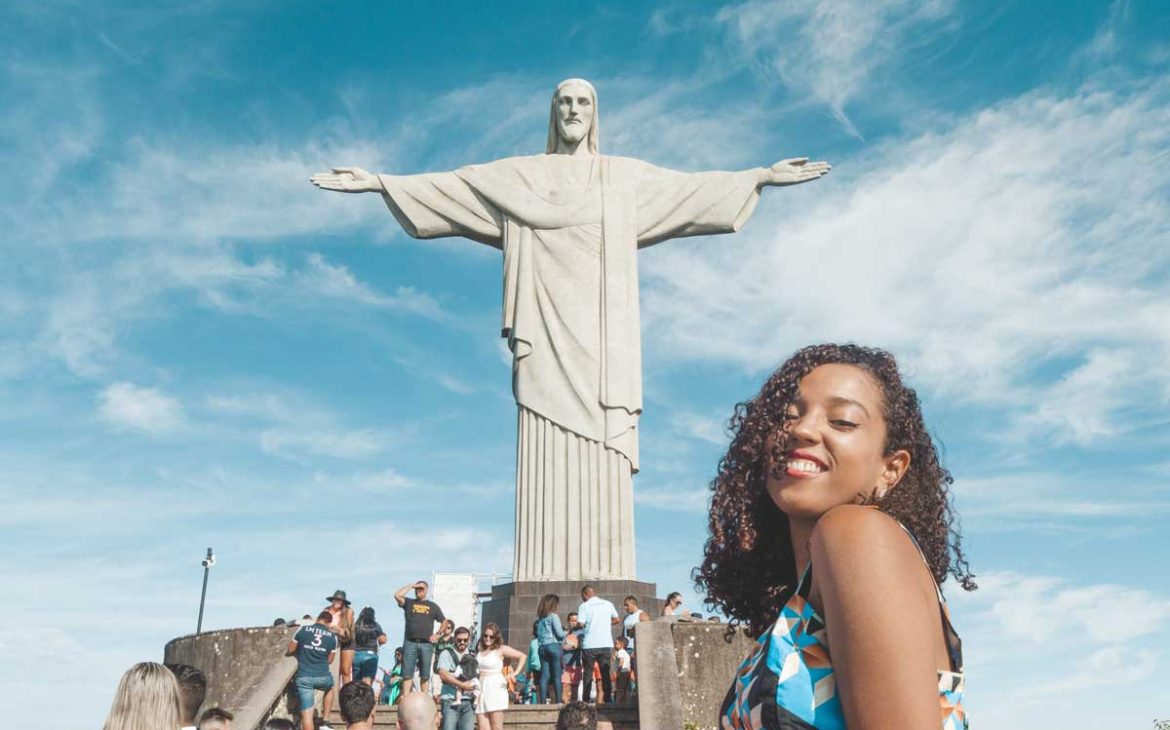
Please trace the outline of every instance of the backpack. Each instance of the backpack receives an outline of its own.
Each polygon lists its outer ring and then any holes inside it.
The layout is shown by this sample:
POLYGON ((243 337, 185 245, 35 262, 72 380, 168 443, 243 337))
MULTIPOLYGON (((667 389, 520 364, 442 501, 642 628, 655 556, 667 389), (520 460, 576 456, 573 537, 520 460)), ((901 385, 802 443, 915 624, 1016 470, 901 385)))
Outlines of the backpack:
POLYGON ((460 678, 467 681, 478 678, 478 661, 473 653, 469 651, 460 659, 455 649, 451 646, 446 646, 436 656, 436 667, 439 659, 445 652, 450 652, 459 672, 460 678))

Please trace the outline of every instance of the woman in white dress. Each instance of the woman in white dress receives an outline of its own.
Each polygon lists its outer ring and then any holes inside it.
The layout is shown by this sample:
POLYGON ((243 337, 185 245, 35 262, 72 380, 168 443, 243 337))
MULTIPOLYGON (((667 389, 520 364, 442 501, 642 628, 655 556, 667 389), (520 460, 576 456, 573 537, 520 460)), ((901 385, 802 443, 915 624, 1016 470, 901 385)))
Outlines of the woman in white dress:
POLYGON ((495 623, 485 624, 478 646, 477 658, 479 670, 480 691, 476 699, 476 712, 478 719, 478 730, 502 730, 504 723, 504 712, 508 706, 508 684, 503 672, 505 663, 511 661, 514 671, 528 658, 526 654, 503 644, 500 629, 495 623))

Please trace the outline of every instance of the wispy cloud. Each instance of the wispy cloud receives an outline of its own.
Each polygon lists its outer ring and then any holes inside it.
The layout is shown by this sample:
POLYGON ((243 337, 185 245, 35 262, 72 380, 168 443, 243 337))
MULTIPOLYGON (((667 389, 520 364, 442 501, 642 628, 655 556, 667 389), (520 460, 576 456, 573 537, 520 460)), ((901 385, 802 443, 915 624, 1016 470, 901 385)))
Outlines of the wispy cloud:
POLYGON ((1170 304, 1149 272, 1170 266, 1164 242, 1170 228, 1170 167, 1148 164, 1170 146, 1170 85, 1138 85, 1128 92, 1105 92, 1089 86, 1067 97, 1034 92, 958 121, 945 131, 886 143, 861 159, 837 161, 837 179, 771 194, 733 248, 709 242, 665 244, 643 254, 643 321, 648 345, 671 357, 737 363, 753 371, 775 365, 787 353, 809 342, 851 339, 894 349, 910 367, 916 381, 957 402, 993 405, 1015 416, 1016 425, 1059 442, 1081 443, 1116 433, 1119 408, 1149 409, 1170 391, 1163 353, 1170 342, 1170 304))
POLYGON ((710 491, 704 488, 698 489, 686 486, 673 487, 651 487, 643 486, 634 490, 634 500, 636 504, 661 510, 689 512, 704 512, 707 508, 710 496, 710 491))
POLYGON ((354 473, 345 475, 337 475, 321 472, 314 473, 313 484, 340 493, 350 493, 354 489, 373 494, 390 494, 420 487, 416 481, 390 467, 379 471, 354 473))
POLYGON ((308 258, 309 269, 300 274, 305 290, 326 296, 353 301, 377 307, 407 311, 434 319, 440 319, 446 317, 438 302, 432 297, 411 287, 401 286, 391 295, 376 292, 367 284, 359 280, 348 267, 329 263, 321 254, 313 253, 308 258))
POLYGON ((729 440, 725 427, 725 416, 707 416, 689 412, 676 410, 671 416, 672 425, 679 431, 687 436, 720 446, 725 446, 729 440))
POLYGON ((861 93, 875 71, 894 60, 920 35, 937 32, 944 27, 940 22, 952 15, 956 3, 950 0, 751 0, 722 8, 717 16, 750 57, 757 58, 764 68, 780 77, 785 84, 829 106, 834 115, 852 135, 861 136, 846 113, 846 106, 861 93))
POLYGON ((1113 0, 1109 7, 1108 16, 1101 24, 1093 38, 1085 49, 1086 55, 1095 60, 1105 60, 1114 55, 1120 44, 1120 36, 1127 19, 1130 4, 1130 0, 1113 0))
POLYGON ((175 431, 183 425, 185 420, 183 408, 178 400, 154 388, 144 387, 126 382, 116 382, 105 388, 99 395, 99 414, 109 424, 153 434, 163 434, 175 431))
POLYGON ((210 413, 229 418, 241 419, 263 452, 305 464, 310 457, 324 457, 353 460, 369 459, 402 442, 404 436, 412 431, 413 426, 400 424, 394 428, 374 427, 356 428, 342 424, 337 415, 303 395, 294 393, 260 392, 212 395, 205 400, 210 413))
POLYGON ((1084 727, 1075 712, 1084 707, 1085 691, 1124 685, 1128 692, 1139 692, 1155 683, 1163 661, 1155 647, 1162 646, 1170 625, 1170 598, 1155 591, 1110 583, 1084 583, 1047 576, 1001 571, 980 574, 980 589, 972 593, 952 590, 948 595, 958 629, 964 640, 968 686, 981 688, 971 695, 969 710, 984 723, 998 727, 1034 727, 1048 720, 1072 727, 1084 727))

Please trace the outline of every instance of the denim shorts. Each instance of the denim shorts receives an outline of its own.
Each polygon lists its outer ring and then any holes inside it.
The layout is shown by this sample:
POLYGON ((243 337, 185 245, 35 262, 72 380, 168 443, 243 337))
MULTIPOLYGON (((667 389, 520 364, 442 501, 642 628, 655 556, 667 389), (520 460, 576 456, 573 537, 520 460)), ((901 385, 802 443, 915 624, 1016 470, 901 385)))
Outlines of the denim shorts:
POLYGON ((411 682, 417 667, 420 683, 429 681, 434 650, 434 645, 427 641, 405 640, 403 648, 403 661, 402 676, 405 687, 411 682))
POLYGON ((330 675, 316 677, 306 676, 297 676, 295 682, 296 691, 297 691, 302 711, 311 710, 315 707, 315 690, 329 691, 333 686, 333 680, 330 675))
POLYGON ((375 679, 377 673, 379 656, 378 652, 367 650, 358 650, 355 654, 353 662, 353 680, 361 680, 366 678, 375 679))

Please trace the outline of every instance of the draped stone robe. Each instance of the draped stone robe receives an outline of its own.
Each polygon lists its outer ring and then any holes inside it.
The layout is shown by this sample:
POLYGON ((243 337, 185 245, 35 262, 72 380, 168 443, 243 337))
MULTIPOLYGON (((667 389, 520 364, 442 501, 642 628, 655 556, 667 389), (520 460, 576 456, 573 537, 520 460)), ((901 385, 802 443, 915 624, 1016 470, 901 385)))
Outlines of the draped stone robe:
POLYGON ((631 158, 600 156, 592 158, 589 174, 573 179, 572 170, 581 160, 563 155, 534 155, 469 166, 455 171, 404 176, 381 175, 387 206, 407 233, 416 238, 462 236, 503 250, 502 332, 513 355, 513 390, 519 408, 514 580, 635 579, 632 476, 639 468, 637 427, 642 405, 637 249, 672 238, 735 231, 748 219, 758 200, 758 171, 686 173, 665 170, 631 158))

